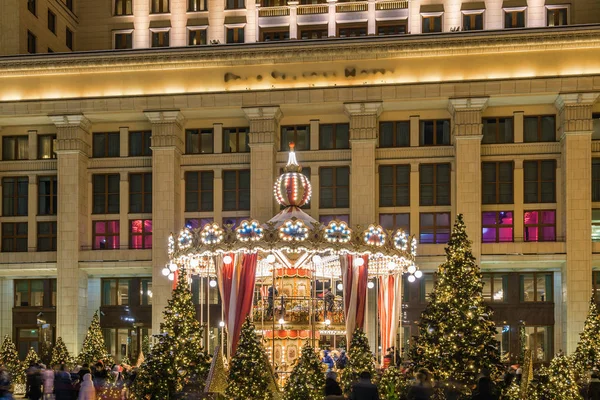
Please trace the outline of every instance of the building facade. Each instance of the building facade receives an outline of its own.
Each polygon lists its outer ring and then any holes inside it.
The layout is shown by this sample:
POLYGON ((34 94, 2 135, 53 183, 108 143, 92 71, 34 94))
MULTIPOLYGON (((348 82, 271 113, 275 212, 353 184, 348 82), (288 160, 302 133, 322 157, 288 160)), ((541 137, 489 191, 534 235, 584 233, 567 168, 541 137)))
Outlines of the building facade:
MULTIPOLYGON (((3 31, 20 34, 12 40, 2 37, 3 54, 26 53, 27 31, 37 36, 35 54, 52 45, 52 50, 100 50, 65 54, 0 57, 1 214, 0 221, 0 333, 12 335, 23 355, 29 347, 61 335, 72 353, 78 351, 94 311, 102 310, 101 322, 110 350, 117 358, 137 356, 142 337, 157 328, 170 293, 170 282, 160 273, 167 262, 166 237, 184 226, 197 227, 210 220, 235 223, 249 217, 265 222, 279 210, 272 197, 273 183, 284 165, 289 141, 295 142, 297 155, 313 185, 313 197, 305 212, 323 222, 336 218, 364 226, 375 221, 387 228, 403 227, 419 240, 418 265, 426 274, 423 281, 405 285, 401 339, 404 343, 417 333, 417 324, 457 212, 464 214, 475 255, 484 272, 486 297, 493 308, 503 352, 516 355, 522 326, 539 362, 548 360, 556 350, 574 351, 592 294, 600 283, 600 173, 600 25, 600 6, 595 0, 571 2, 542 1, 428 2, 387 0, 298 4, 178 1, 84 1, 72 3, 36 1, 36 17, 23 1, 16 2, 18 19, 6 19, 6 12, 0 12, 3 31), (45 38, 46 15, 57 10, 55 25, 60 46, 45 38)), ((192 283, 199 314, 210 315, 210 340, 216 337, 220 314, 217 291, 203 278, 192 283)))

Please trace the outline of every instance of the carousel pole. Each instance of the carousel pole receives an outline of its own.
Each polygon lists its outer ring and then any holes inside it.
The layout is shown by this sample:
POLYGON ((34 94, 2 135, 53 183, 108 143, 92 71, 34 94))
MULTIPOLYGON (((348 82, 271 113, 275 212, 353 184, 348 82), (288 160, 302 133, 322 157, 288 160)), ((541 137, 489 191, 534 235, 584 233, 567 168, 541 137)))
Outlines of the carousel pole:
MULTIPOLYGON (((379 352, 380 366, 384 365, 383 364, 383 354, 384 350, 382 345, 381 336, 381 323, 377 323, 376 324, 376 348, 379 352), (380 346, 382 348, 379 350, 380 346)), ((376 321, 378 322, 381 317, 379 314, 379 263, 377 263, 376 275, 375 280, 375 292, 376 306, 375 310, 376 316, 376 321)))
MULTIPOLYGON (((202 275, 200 272, 199 276, 200 296, 200 302, 199 300, 200 306, 200 324, 204 329, 204 288, 202 280, 202 275)), ((206 339, 208 337, 208 333, 206 331, 204 335, 206 339)))
POLYGON ((207 347, 205 348, 209 348, 210 342, 210 295, 209 276, 209 272, 207 267, 206 272, 206 276, 207 294, 206 298, 207 316, 207 329, 206 333, 207 347))
POLYGON ((271 287, 273 296, 272 299, 272 304, 270 305, 271 309, 272 325, 272 367, 275 372, 275 306, 276 300, 275 293, 276 281, 276 277, 275 264, 272 267, 272 283, 271 287))

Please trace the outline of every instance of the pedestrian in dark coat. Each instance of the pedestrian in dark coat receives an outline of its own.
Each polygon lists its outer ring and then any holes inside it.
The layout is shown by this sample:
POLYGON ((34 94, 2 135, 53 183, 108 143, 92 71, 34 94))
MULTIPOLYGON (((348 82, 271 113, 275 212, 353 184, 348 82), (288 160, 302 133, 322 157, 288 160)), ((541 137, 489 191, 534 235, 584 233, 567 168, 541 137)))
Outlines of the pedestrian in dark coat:
POLYGON ((416 377, 416 382, 409 389, 406 397, 410 400, 430 400, 433 394, 433 390, 427 378, 426 374, 422 372, 418 372, 415 377, 416 377))
POLYGON ((54 388, 55 392, 55 400, 72 400, 73 390, 70 374, 67 371, 66 367, 63 363, 58 371, 55 376, 54 388))
POLYGON ((352 392, 351 390, 350 400, 379 400, 379 396, 377 386, 371 382, 371 375, 369 371, 365 371, 360 374, 359 381, 352 386, 352 392))
POLYGON ((42 395, 42 381, 41 374, 39 369, 35 363, 30 363, 30 365, 26 372, 26 395, 27 399, 33 400, 37 400, 41 399, 42 395))
POLYGON ((474 391, 472 396, 472 400, 498 400, 498 396, 495 389, 495 386, 489 377, 484 376, 480 378, 474 391))
POLYGON ((587 394, 588 400, 600 400, 600 377, 597 373, 593 373, 595 374, 592 374, 590 383, 587 390, 587 394))

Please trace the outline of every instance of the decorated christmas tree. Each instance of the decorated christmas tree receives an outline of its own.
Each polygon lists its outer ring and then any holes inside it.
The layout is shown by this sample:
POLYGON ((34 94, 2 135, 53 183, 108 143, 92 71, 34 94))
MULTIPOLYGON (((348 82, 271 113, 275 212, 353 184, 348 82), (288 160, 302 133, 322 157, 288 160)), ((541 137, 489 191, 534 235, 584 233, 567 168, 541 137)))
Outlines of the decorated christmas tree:
POLYGON ((133 388, 135 397, 139 399, 159 399, 164 400, 173 399, 191 382, 196 382, 198 387, 203 387, 205 379, 209 369, 208 356, 202 346, 202 330, 196 316, 196 310, 189 287, 186 272, 182 271, 175 289, 164 312, 164 321, 160 326, 161 334, 156 336, 158 341, 145 356, 145 359, 141 366, 133 388))
POLYGON ((271 400, 273 397, 270 387, 270 383, 273 379, 271 370, 268 365, 267 358, 264 347, 256 335, 254 325, 247 317, 241 329, 239 342, 235 353, 231 360, 227 387, 226 392, 226 398, 233 400, 271 400))
POLYGON ((471 252, 471 245, 468 239, 462 215, 458 215, 446 250, 446 261, 438 267, 437 280, 425 311, 423 312, 419 329, 420 334, 415 344, 414 359, 420 367, 424 367, 433 372, 437 379, 446 380, 451 379, 464 385, 472 385, 483 370, 487 370, 494 378, 499 371, 500 359, 497 342, 495 338, 496 332, 495 324, 491 318, 491 310, 485 304, 482 294, 483 286, 481 273, 471 252))
POLYGON ((360 374, 365 371, 369 371, 373 377, 375 374, 375 370, 373 356, 371 352, 367 338, 363 331, 357 328, 354 332, 348 353, 348 362, 346 366, 342 371, 341 378, 342 387, 345 393, 350 393, 352 384, 358 381, 360 374))
POLYGON ((502 395, 502 399, 505 400, 521 400, 522 396, 521 395, 521 387, 514 378, 513 380, 509 386, 505 388, 502 395))
POLYGON ((572 358, 560 353, 554 357, 545 373, 546 378, 539 393, 543 394, 539 398, 567 400, 581 400, 572 358))
POLYGON ((10 374, 12 375, 14 383, 24 383, 22 374, 21 373, 22 369, 22 365, 19 359, 18 353, 15 345, 9 336, 10 335, 5 335, 4 340, 2 346, 0 350, 0 365, 3 365, 10 374))
POLYGON ((600 319, 593 295, 590 303, 588 315, 584 325, 584 329, 580 335, 580 339, 573 357, 575 365, 581 373, 600 367, 600 319))
POLYGON ((104 365, 110 366, 114 363, 112 357, 107 351, 103 335, 100 326, 100 320, 98 311, 96 311, 89 328, 84 339, 81 352, 78 356, 77 361, 80 364, 86 363, 90 365, 95 365, 98 361, 102 361, 104 365))
POLYGON ((390 366, 385 371, 382 376, 378 386, 380 399, 385 400, 399 400, 405 398, 409 383, 407 376, 394 366, 390 366))
POLYGON ((322 364, 313 348, 308 341, 303 347, 300 358, 298 358, 294 367, 285 385, 283 400, 322 400, 325 381, 325 377, 322 368, 322 364))
POLYGON ((23 363, 23 364, 27 369, 32 363, 35 364, 42 362, 39 356, 33 347, 32 346, 29 350, 23 363))
POLYGON ((47 340, 41 340, 40 343, 40 351, 39 355, 43 364, 47 366, 51 365, 51 361, 52 357, 53 347, 51 342, 47 340))
POLYGON ((50 366, 65 364, 68 368, 72 367, 73 363, 73 359, 69 353, 65 343, 61 337, 58 337, 55 344, 52 352, 52 356, 50 366))

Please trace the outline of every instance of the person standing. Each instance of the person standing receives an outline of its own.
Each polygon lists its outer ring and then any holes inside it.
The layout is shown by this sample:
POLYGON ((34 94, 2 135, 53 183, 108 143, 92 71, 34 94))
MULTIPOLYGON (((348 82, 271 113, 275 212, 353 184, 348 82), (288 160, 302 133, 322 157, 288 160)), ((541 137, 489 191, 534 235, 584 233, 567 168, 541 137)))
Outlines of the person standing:
POLYGON ((327 288, 325 292, 323 298, 324 296, 325 307, 326 313, 330 313, 333 312, 334 308, 334 303, 335 295, 333 294, 329 288, 327 288))
POLYGON ((270 286, 268 290, 268 300, 267 298, 268 303, 267 316, 268 318, 274 316, 274 298, 278 295, 278 291, 274 286, 270 286))
POLYGON ((41 375, 42 375, 43 391, 43 400, 51 400, 54 390, 54 371, 50 368, 46 368, 46 366, 42 366, 42 370, 41 375))
POLYGON ((419 371, 416 375, 416 382, 409 388, 407 396, 408 400, 431 400, 433 393, 433 391, 427 377, 426 373, 419 371))
POLYGON ((371 375, 369 371, 365 371, 360 374, 358 382, 353 385, 351 391, 350 400, 379 400, 379 396, 377 386, 371 382, 371 375))
POLYGON ((78 400, 96 400, 96 394, 91 374, 90 373, 86 373, 83 378, 79 391, 78 400))
POLYGON ((600 400, 600 375, 597 373, 593 373, 591 376, 591 380, 588 386, 587 391, 587 396, 588 400, 600 400))
POLYGON ((329 353, 329 351, 325 350, 324 352, 324 356, 322 360, 322 362, 328 366, 328 371, 330 371, 332 370, 334 366, 334 362, 329 353))
POLYGON ((42 381, 40 371, 35 363, 30 363, 30 365, 26 372, 26 397, 31 400, 40 400, 42 396, 42 381))
POLYGON ((67 367, 63 364, 55 375, 54 384, 55 400, 72 400, 72 393, 73 389, 70 375, 67 371, 67 367))
POLYGON ((498 400, 498 396, 496 392, 494 384, 489 377, 483 375, 478 381, 477 386, 472 395, 472 400, 498 400))

